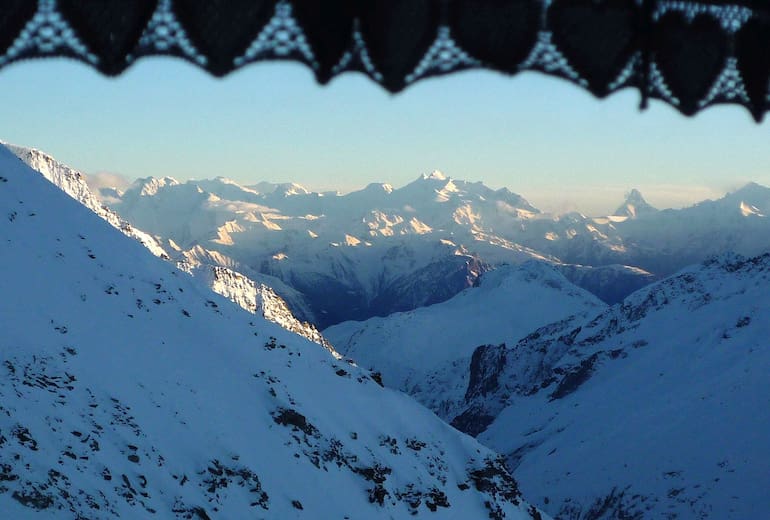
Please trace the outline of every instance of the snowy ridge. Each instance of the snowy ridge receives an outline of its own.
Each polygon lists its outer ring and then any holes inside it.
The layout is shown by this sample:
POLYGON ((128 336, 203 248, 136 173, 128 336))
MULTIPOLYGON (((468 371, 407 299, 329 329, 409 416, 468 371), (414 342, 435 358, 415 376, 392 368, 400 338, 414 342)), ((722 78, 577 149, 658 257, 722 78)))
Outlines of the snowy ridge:
POLYGON ((261 315, 267 320, 277 324, 283 328, 306 338, 322 346, 331 352, 338 359, 342 359, 334 348, 314 326, 307 322, 302 322, 294 316, 284 300, 271 288, 263 284, 258 284, 240 273, 224 267, 201 264, 192 264, 188 262, 177 262, 177 267, 197 279, 204 281, 214 292, 227 298, 252 313, 261 315))
POLYGON ((653 518, 757 518, 765 515, 770 478, 765 465, 770 449, 764 440, 770 435, 770 416, 763 412, 770 405, 765 377, 770 367, 770 354, 766 339, 770 333, 770 255, 748 258, 725 253, 634 293, 627 300, 590 319, 571 318, 540 328, 511 346, 484 346, 474 352, 464 412, 456 417, 453 424, 477 435, 482 442, 508 455, 508 465, 525 484, 524 491, 555 517, 568 519, 653 518))
MULTIPOLYGON (((325 347, 336 354, 333 349, 313 325, 299 321, 291 313, 283 299, 276 295, 272 289, 262 284, 258 284, 244 275, 227 267, 231 262, 223 255, 205 250, 199 246, 181 254, 184 260, 176 263, 181 270, 191 275, 201 283, 253 313, 259 312, 266 318, 325 347)), ((66 193, 128 236, 137 240, 157 256, 169 260, 180 255, 179 247, 171 240, 165 246, 152 236, 132 226, 107 207, 100 204, 89 188, 82 173, 58 162, 50 156, 37 150, 7 144, 9 149, 28 165, 66 193)), ((162 179, 146 178, 133 183, 142 196, 152 196, 165 186, 177 186, 180 182, 169 177, 162 179)), ((228 185, 227 179, 218 179, 219 184, 228 185)), ((279 279, 270 281, 280 283, 279 279)), ((300 308, 307 307, 299 303, 300 308)), ((291 293, 290 289, 286 288, 286 292, 291 293)))
POLYGON ((116 213, 105 206, 94 196, 87 184, 83 174, 57 161, 53 157, 38 150, 9 144, 0 141, 0 146, 6 147, 34 170, 38 172, 55 185, 125 234, 139 241, 156 256, 168 259, 168 254, 154 237, 132 226, 116 213))
MULTIPOLYGON (((213 267, 221 266, 233 271, 254 282, 269 287, 281 297, 290 309, 293 315, 302 321, 313 322, 315 317, 301 293, 290 287, 281 280, 275 277, 250 270, 245 266, 226 256, 216 251, 207 250, 200 246, 195 246, 185 251, 169 240, 169 250, 173 252, 173 259, 179 262, 195 265, 207 265, 213 267)), ((249 303, 247 310, 251 308, 249 303)))
POLYGON ((432 518, 539 518, 539 513, 521 500, 515 484, 492 452, 450 428, 406 396, 381 388, 365 371, 336 359, 323 349, 214 295, 110 226, 39 176, 0 146, 0 233, 6 245, 0 250, 3 333, 0 337, 0 446, 0 509, 11 517, 164 518, 395 518, 413 515, 432 518))

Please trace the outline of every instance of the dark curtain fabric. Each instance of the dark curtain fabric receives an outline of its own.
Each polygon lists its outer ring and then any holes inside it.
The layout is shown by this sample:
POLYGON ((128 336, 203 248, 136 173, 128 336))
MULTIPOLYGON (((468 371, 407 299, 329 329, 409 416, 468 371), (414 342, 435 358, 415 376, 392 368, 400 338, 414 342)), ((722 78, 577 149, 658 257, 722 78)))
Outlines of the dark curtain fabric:
POLYGON ((360 71, 388 90, 397 93, 420 79, 472 68, 487 68, 511 75, 529 69, 564 78, 602 98, 627 86, 639 90, 642 107, 651 98, 663 100, 688 116, 717 103, 743 104, 759 122, 768 109, 770 66, 770 4, 767 0, 727 1, 603 0, 62 0, 3 0, 0 10, 0 67, 25 58, 64 56, 83 61, 107 75, 118 75, 143 55, 169 55, 183 58, 219 77, 256 61, 281 59, 302 62, 312 69, 321 84, 346 71, 360 71))

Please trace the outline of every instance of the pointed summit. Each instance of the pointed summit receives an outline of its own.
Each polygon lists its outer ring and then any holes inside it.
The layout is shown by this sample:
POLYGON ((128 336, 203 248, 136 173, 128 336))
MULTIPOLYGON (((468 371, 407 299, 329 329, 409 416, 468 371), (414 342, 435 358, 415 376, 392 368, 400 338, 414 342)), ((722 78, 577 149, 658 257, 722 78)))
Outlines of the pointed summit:
POLYGON ((303 186, 297 183, 291 182, 287 183, 282 183, 277 185, 275 190, 272 194, 276 195, 280 194, 284 197, 288 197, 296 195, 309 195, 310 191, 303 186))
POLYGON ((370 193, 384 193, 389 194, 393 192, 393 188, 391 184, 385 183, 380 183, 374 182, 376 183, 371 183, 367 185, 364 189, 359 191, 370 193))
POLYGON ((718 202, 725 205, 730 208, 738 207, 743 216, 755 215, 760 216, 764 216, 770 214, 770 188, 761 185, 755 182, 750 182, 733 192, 729 193, 718 202))
POLYGON ((444 175, 440 170, 435 170, 429 174, 422 174, 421 179, 424 180, 429 180, 444 181, 448 180, 448 177, 444 175))
POLYGON ((653 213, 659 211, 646 201, 639 190, 635 189, 631 189, 622 205, 617 208, 613 214, 615 216, 624 216, 632 219, 640 217, 644 215, 653 213))
POLYGON ((764 186, 755 182, 749 182, 737 190, 726 195, 725 198, 730 198, 735 199, 739 198, 751 204, 761 204, 767 202, 770 197, 770 188, 764 186))
POLYGON ((138 192, 139 196, 153 196, 157 194, 160 189, 169 186, 175 186, 180 184, 180 182, 172 177, 167 176, 162 178, 151 177, 141 178, 137 179, 130 187, 129 190, 138 192))

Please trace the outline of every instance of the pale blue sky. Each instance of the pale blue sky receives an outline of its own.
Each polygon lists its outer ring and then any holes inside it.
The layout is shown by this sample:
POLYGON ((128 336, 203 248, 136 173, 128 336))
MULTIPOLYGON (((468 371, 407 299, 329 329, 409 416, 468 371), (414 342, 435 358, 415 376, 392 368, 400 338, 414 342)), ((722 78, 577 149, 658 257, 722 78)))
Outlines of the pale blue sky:
POLYGON ((295 181, 315 189, 353 190, 375 181, 401 186, 424 172, 440 169, 453 178, 483 181, 494 188, 505 186, 525 196, 537 206, 549 210, 577 209, 596 214, 613 209, 627 189, 638 186, 654 205, 675 206, 718 195, 751 180, 770 185, 769 124, 756 125, 745 110, 735 107, 715 107, 693 118, 685 118, 663 104, 653 102, 650 111, 638 112, 638 93, 627 90, 601 102, 569 83, 530 72, 513 78, 475 70, 420 83, 393 97, 359 74, 348 74, 321 88, 303 66, 292 64, 257 64, 219 80, 183 62, 166 58, 143 59, 118 79, 103 78, 83 65, 65 60, 26 62, 0 70, 0 139, 45 150, 61 160, 88 173, 107 171, 130 177, 169 175, 180 179, 225 176, 246 184, 264 180, 279 182, 295 181))

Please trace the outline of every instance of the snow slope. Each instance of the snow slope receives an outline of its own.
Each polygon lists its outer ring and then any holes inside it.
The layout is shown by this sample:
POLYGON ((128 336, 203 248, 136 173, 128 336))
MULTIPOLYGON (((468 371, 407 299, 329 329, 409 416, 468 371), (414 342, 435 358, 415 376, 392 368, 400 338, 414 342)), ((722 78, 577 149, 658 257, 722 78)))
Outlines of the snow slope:
MULTIPOLYGON (((290 287, 281 280, 272 276, 255 272, 242 264, 218 252, 205 249, 199 245, 185 251, 169 239, 167 248, 174 261, 197 266, 223 267, 239 274, 257 284, 265 285, 276 292, 290 309, 293 315, 304 321, 315 322, 315 317, 302 294, 290 287)), ((234 301, 242 301, 248 295, 237 295, 234 301)), ((228 291, 236 293, 231 286, 228 291)), ((249 305, 246 310, 251 310, 249 305)))
POLYGON ((380 372, 386 385, 409 393, 444 418, 453 419, 454 405, 464 397, 471 356, 478 345, 486 343, 500 343, 520 338, 540 326, 572 315, 594 314, 606 306, 597 298, 570 283, 549 264, 533 261, 519 266, 504 266, 484 274, 478 287, 467 289, 445 302, 382 318, 375 318, 362 322, 346 322, 325 329, 324 334, 343 356, 354 359, 358 364, 380 372))
POLYGON ((34 170, 38 172, 55 185, 125 234, 137 240, 155 255, 159 257, 168 259, 168 254, 156 239, 150 235, 132 226, 117 214, 101 203, 97 197, 93 195, 82 173, 57 161, 53 157, 38 150, 9 144, 0 141, 0 146, 5 146, 34 170))
POLYGON ((767 517, 770 449, 770 398, 767 375, 770 371, 770 255, 750 258, 724 254, 639 291, 619 304, 589 320, 571 319, 545 326, 513 345, 480 347, 476 352, 466 396, 466 410, 454 423, 477 434, 482 443, 507 454, 509 466, 523 483, 524 492, 555 517, 567 519, 652 518, 708 518, 731 519, 762 518, 767 517))
MULTIPOLYGON (((313 325, 299 320, 293 315, 286 302, 264 283, 259 283, 228 267, 230 263, 237 265, 222 255, 204 250, 200 245, 182 253, 172 240, 166 244, 132 226, 107 207, 101 204, 91 191, 83 174, 57 161, 50 156, 38 150, 12 145, 6 146, 28 165, 66 193, 128 236, 136 239, 157 256, 169 260, 174 260, 179 268, 213 291, 228 298, 250 312, 259 313, 264 317, 333 351, 332 347, 313 325)), ((292 289, 284 286, 280 280, 262 275, 256 275, 257 278, 271 278, 268 282, 278 284, 283 292, 290 295, 294 304, 301 310, 312 316, 305 305, 292 289)), ((163 186, 175 183, 170 179, 162 179, 145 185, 144 193, 153 194, 163 186)))
POLYGON ((276 294, 274 290, 264 284, 257 283, 241 274, 228 268, 196 263, 178 262, 177 267, 181 270, 192 275, 195 279, 204 281, 214 292, 223 296, 250 312, 255 314, 259 314, 269 321, 277 324, 287 330, 295 333, 321 345, 332 353, 337 359, 341 357, 323 335, 317 330, 315 326, 307 322, 302 322, 294 316, 284 300, 276 294))
POLYGON ((519 497, 514 484, 492 452, 450 428, 406 396, 380 387, 365 371, 339 361, 322 348, 236 306, 200 286, 169 263, 155 257, 36 174, 4 147, 0 147, 0 236, 5 244, 0 250, 0 315, 3 324, 0 339, 0 509, 10 518, 34 518, 400 518, 412 515, 440 518, 521 518, 538 517, 519 497))
POLYGON ((636 189, 632 189, 627 195, 624 203, 617 208, 613 214, 613 216, 625 217, 632 219, 655 213, 658 210, 649 204, 644 198, 640 191, 636 189))

